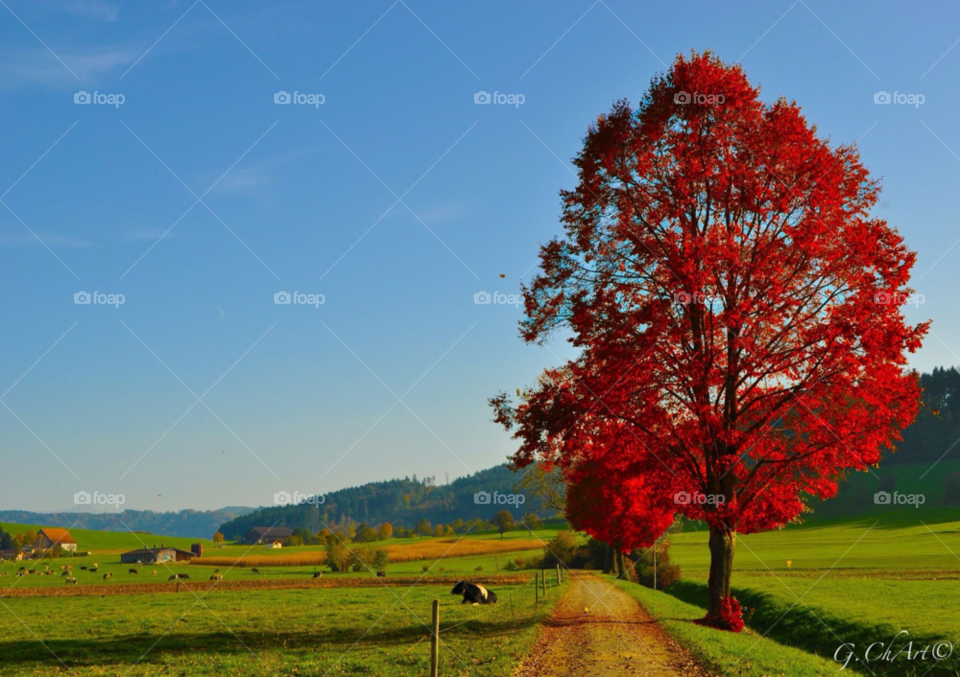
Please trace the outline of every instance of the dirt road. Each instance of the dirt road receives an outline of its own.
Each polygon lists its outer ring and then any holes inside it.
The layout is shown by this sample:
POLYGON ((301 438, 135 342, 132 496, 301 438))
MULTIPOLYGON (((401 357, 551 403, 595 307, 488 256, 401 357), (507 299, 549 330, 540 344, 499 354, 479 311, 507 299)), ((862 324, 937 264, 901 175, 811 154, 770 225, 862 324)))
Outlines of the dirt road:
POLYGON ((578 572, 549 620, 545 622, 534 650, 516 673, 522 677, 555 677, 563 675, 630 675, 655 676, 678 675, 697 677, 709 677, 710 673, 698 666, 689 653, 668 636, 631 596, 596 576, 578 572))

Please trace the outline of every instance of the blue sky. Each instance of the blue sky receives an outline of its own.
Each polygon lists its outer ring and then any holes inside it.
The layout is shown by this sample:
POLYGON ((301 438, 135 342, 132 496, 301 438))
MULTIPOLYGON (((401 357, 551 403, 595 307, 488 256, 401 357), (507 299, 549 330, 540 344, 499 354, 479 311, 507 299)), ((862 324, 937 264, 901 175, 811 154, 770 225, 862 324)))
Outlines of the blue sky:
POLYGON ((124 494, 127 508, 164 510, 267 504, 277 491, 309 493, 412 474, 454 478, 504 461, 513 443, 491 420, 486 397, 531 382, 542 369, 571 355, 561 339, 544 348, 526 346, 517 337, 518 308, 507 304, 475 305, 477 292, 514 294, 535 263, 538 246, 559 231, 559 190, 575 184, 570 164, 588 124, 620 97, 636 103, 652 77, 681 52, 710 48, 726 61, 741 61, 765 99, 795 98, 821 133, 839 144, 858 140, 865 162, 885 186, 877 212, 898 228, 919 256, 914 285, 925 301, 906 312, 911 321, 934 318, 933 332, 912 362, 919 369, 960 362, 960 327, 953 295, 958 287, 960 132, 957 127, 960 11, 950 3, 855 2, 629 3, 622 0, 453 3, 412 0, 353 3, 279 2, 122 2, 118 0, 4 0, 0 9, 0 202, 0 312, 5 320, 0 346, 0 509, 64 510, 78 491, 124 494), (473 96, 481 91, 523 95, 523 105, 476 105, 473 96), (874 104, 880 91, 924 95, 920 106, 874 104), (80 291, 124 295, 122 306, 73 303, 80 291), (322 306, 273 303, 280 291, 324 295, 322 306), (280 92, 322 95, 323 105, 274 103, 280 92), (74 103, 80 91, 124 97, 121 105, 74 103))

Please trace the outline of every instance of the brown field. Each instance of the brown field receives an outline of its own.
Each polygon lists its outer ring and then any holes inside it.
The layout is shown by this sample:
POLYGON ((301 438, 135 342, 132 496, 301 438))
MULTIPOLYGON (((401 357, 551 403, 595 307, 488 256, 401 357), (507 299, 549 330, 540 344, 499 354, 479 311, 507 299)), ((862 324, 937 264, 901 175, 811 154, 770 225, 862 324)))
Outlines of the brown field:
MULTIPOLYGON (((256 581, 205 581, 121 584, 103 584, 80 586, 55 586, 28 588, 13 588, 6 591, 3 597, 50 597, 124 595, 173 593, 206 593, 213 590, 222 591, 346 588, 389 586, 411 587, 415 585, 453 586, 454 579, 450 577, 392 578, 329 577, 317 579, 272 579, 256 581)), ((528 583, 534 575, 526 574, 501 574, 485 576, 483 582, 488 585, 512 585, 528 583)))
MULTIPOLYGON (((460 557, 486 555, 539 549, 543 548, 543 542, 535 539, 511 540, 505 541, 495 540, 451 539, 433 539, 418 543, 385 547, 392 563, 434 559, 445 557, 460 557)), ((256 567, 294 566, 314 566, 322 564, 325 560, 325 553, 316 551, 273 556, 251 555, 239 557, 206 557, 192 561, 193 565, 256 567)))

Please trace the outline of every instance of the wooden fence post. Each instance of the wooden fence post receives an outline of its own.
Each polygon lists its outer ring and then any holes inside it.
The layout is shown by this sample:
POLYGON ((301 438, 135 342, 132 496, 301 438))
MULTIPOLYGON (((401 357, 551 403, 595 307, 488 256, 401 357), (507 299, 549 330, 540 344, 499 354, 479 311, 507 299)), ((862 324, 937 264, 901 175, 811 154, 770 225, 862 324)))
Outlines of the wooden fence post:
POLYGON ((539 605, 539 574, 535 573, 534 585, 535 591, 535 605, 539 605))
POLYGON ((431 656, 431 677, 438 677, 439 673, 439 600, 433 600, 432 609, 431 656))
POLYGON ((561 582, 561 570, 559 562, 556 566, 556 570, 557 584, 559 586, 561 582))
POLYGON ((545 574, 545 570, 541 570, 541 591, 545 598, 546 594, 546 589, 545 580, 546 578, 545 574))

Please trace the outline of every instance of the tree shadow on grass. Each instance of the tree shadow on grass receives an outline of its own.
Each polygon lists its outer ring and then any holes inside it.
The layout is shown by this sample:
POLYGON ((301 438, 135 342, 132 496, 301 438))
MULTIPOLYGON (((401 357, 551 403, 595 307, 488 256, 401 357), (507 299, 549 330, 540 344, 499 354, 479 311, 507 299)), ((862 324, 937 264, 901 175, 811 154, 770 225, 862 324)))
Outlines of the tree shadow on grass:
MULTIPOLYGON (((71 670, 87 667, 121 665, 129 667, 136 663, 150 665, 183 659, 190 655, 246 656, 267 651, 294 653, 301 651, 338 656, 353 648, 374 647, 397 650, 412 647, 429 635, 429 629, 415 621, 398 628, 374 628, 364 635, 364 630, 356 628, 325 628, 319 631, 303 632, 223 632, 201 633, 179 632, 114 636, 107 639, 53 639, 0 642, 0 655, 4 667, 40 664, 62 668, 61 661, 71 670)), ((498 623, 479 621, 468 621, 447 632, 441 625, 441 640, 447 644, 466 635, 488 638, 505 637, 537 624, 536 618, 498 623)))
MULTIPOLYGON (((809 609, 802 603, 748 589, 733 587, 733 593, 744 609, 744 617, 749 628, 770 639, 814 654, 832 661, 843 644, 853 644, 851 648, 840 650, 841 659, 849 650, 862 659, 868 647, 877 643, 870 653, 869 671, 852 658, 851 667, 876 675, 922 675, 929 669, 927 676, 960 674, 960 657, 952 655, 939 662, 929 655, 923 660, 906 658, 905 645, 912 640, 912 654, 922 652, 924 647, 950 640, 944 636, 929 634, 911 634, 900 637, 894 644, 891 655, 896 654, 898 649, 904 652, 894 660, 876 660, 890 644, 900 630, 890 625, 863 623, 840 618, 818 608, 809 609)), ((668 587, 665 592, 684 602, 706 609, 708 602, 708 589, 705 583, 681 580, 668 587)), ((896 600, 887 600, 892 605, 896 600)))

